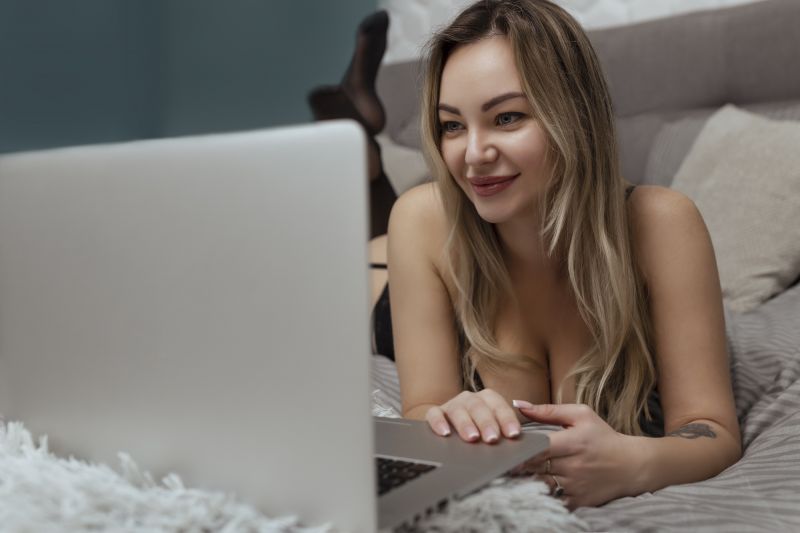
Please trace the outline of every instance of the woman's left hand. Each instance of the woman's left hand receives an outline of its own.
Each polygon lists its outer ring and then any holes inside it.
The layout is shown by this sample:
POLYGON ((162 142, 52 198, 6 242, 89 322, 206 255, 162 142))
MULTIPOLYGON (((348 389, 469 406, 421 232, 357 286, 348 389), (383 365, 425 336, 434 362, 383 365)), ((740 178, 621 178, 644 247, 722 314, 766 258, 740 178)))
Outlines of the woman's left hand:
POLYGON ((514 401, 515 405, 525 417, 537 422, 563 426, 565 430, 550 432, 550 446, 548 452, 525 464, 522 468, 524 472, 533 472, 550 486, 551 494, 560 495, 569 509, 585 506, 596 506, 626 495, 637 493, 636 480, 641 470, 639 447, 635 438, 616 432, 588 406, 577 404, 563 404, 559 405, 545 404, 535 405, 522 401, 514 401))

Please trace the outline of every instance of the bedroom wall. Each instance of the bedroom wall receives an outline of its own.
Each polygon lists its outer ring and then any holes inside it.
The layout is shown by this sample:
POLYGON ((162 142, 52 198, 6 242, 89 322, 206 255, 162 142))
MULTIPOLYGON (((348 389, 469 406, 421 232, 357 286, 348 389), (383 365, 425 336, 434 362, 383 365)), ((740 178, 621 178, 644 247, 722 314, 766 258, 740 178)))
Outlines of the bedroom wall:
MULTIPOLYGON (((387 63, 414 56, 431 28, 446 21, 466 0, 350 0, 341 3, 318 0, 267 1, 263 0, 83 0, 74 3, 61 0, 0 0, 0 152, 260 127, 310 121, 304 94, 315 85, 336 82, 348 63, 357 23, 379 5, 389 9, 392 16, 387 63)), ((615 25, 696 9, 737 4, 756 0, 560 0, 587 28, 615 25)))
POLYGON ((337 82, 348 63, 358 22, 376 8, 376 0, 350 0, 341 3, 324 0, 81 0, 73 3, 62 0, 0 0, 0 152, 261 127, 310 121, 311 116, 304 95, 314 85, 337 82))
MULTIPOLYGON (((555 0, 580 21, 584 27, 591 29, 621 25, 704 9, 710 9, 748 3, 762 0, 555 0)), ((388 63, 397 62, 418 57, 420 48, 432 29, 447 22, 461 7, 469 4, 474 0, 378 0, 379 6, 389 11, 392 22, 389 34, 389 47, 384 60, 388 63)))
POLYGON ((320 84, 337 83, 348 64, 355 40, 355 29, 362 18, 376 9, 376 0, 348 0, 344 3, 321 0, 264 1, 260 0, 172 0, 165 4, 165 24, 167 28, 164 59, 165 90, 162 135, 174 135, 269 126, 310 121, 311 117, 305 99, 308 89, 320 84))
POLYGON ((159 8, 155 1, 117 2, 105 0, 82 0, 78 2, 66 2, 62 0, 0 0, 0 152, 104 141, 112 141, 153 136, 159 130, 157 112, 159 105, 158 66, 161 34, 159 8))

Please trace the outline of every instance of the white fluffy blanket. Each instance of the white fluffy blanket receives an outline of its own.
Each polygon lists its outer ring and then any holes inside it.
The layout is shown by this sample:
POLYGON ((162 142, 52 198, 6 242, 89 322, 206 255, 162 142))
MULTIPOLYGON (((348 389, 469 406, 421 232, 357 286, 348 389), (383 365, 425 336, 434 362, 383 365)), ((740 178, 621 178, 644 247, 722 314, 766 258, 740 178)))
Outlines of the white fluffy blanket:
MULTIPOLYGON (((0 424, 0 526, 3 531, 48 533, 55 532, 113 531, 123 533, 162 531, 167 532, 312 532, 335 531, 335 527, 305 528, 293 517, 271 518, 225 494, 186 488, 177 475, 169 475, 158 483, 126 454, 120 453, 121 473, 106 466, 53 456, 48 449, 46 436, 36 443, 20 422, 0 424)), ((545 494, 545 486, 537 481, 500 480, 495 485, 450 506, 445 513, 434 516, 420 526, 420 530, 443 532, 527 532, 584 530, 583 523, 565 510, 559 502, 545 494)))

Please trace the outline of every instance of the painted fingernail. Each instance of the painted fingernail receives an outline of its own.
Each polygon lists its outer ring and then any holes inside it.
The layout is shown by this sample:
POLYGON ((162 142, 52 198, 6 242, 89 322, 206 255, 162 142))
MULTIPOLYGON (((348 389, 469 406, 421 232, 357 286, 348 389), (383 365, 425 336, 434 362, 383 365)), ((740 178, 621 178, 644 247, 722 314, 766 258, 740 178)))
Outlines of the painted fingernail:
POLYGON ((468 440, 473 441, 479 438, 480 434, 476 431, 474 430, 470 430, 467 434, 468 440))
POLYGON ((498 434, 497 433, 494 429, 490 429, 485 432, 485 439, 487 443, 492 443, 496 442, 499 438, 498 434))
POLYGON ((515 408, 534 408, 533 404, 527 401, 521 400, 514 400, 513 399, 512 404, 515 408))
POLYGON ((449 426, 445 423, 444 423, 437 425, 437 432, 438 432, 440 436, 449 436, 450 434, 450 430, 449 426))
POLYGON ((513 425, 508 425, 507 428, 506 433, 509 437, 514 438, 519 436, 520 434, 520 429, 513 425))

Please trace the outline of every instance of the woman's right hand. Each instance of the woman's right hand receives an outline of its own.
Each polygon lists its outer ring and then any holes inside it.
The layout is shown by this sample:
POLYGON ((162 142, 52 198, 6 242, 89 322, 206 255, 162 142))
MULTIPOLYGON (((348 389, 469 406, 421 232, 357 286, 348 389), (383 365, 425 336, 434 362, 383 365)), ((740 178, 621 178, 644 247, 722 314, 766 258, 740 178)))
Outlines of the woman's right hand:
POLYGON ((487 443, 495 443, 499 441, 501 436, 512 438, 518 437, 521 432, 521 425, 513 408, 502 395, 491 389, 484 389, 478 392, 463 391, 453 398, 440 406, 431 407, 426 414, 426 420, 435 433, 441 436, 448 436, 451 432, 451 425, 464 441, 471 442, 482 440, 487 443))

